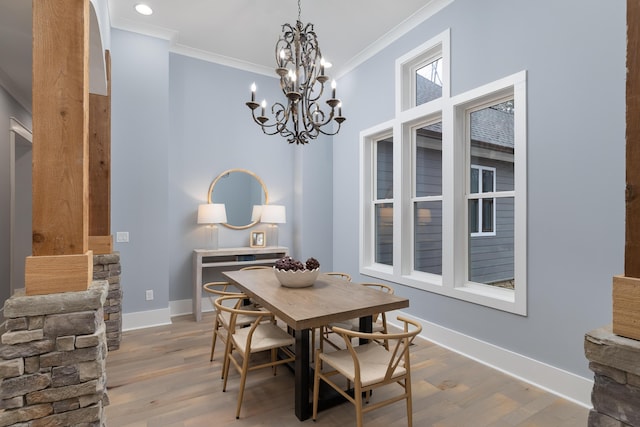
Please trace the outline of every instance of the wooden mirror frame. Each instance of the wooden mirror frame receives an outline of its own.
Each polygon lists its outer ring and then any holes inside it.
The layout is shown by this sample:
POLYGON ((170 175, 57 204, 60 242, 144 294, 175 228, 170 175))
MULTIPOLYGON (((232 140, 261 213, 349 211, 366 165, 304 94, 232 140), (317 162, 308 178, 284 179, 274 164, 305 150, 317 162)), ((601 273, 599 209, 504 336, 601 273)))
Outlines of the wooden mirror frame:
MULTIPOLYGON (((212 182, 209 187, 208 194, 208 203, 212 203, 212 194, 215 186, 218 181, 222 178, 226 176, 231 173, 236 172, 246 173, 252 177, 261 185, 264 195, 264 204, 268 204, 268 191, 264 183, 261 178, 254 173, 248 170, 240 168, 235 168, 226 170, 218 175, 212 182)), ((228 228, 238 230, 246 229, 256 225, 259 221, 259 219, 249 223, 245 225, 234 225, 226 223, 222 223, 222 225, 228 228)))

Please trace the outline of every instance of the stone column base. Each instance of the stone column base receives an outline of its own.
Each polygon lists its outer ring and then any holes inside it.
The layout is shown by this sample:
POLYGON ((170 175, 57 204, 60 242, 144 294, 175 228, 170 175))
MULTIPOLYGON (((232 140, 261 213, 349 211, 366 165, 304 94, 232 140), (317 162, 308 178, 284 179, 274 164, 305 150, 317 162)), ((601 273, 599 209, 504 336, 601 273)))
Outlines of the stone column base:
POLYGON ((104 306, 104 318, 106 329, 107 345, 110 352, 118 349, 121 341, 122 329, 122 297, 123 295, 120 283, 121 268, 119 251, 108 254, 93 255, 93 276, 94 280, 107 280, 109 285, 109 291, 104 306))
POLYGON ((630 339, 616 335, 610 326, 591 331, 585 335, 584 344, 585 354, 589 362, 589 368, 595 373, 594 386, 592 392, 592 400, 593 408, 589 416, 588 427, 622 427, 633 426, 640 427, 640 341, 630 339))
POLYGON ((0 339, 0 426, 62 426, 79 425, 95 427, 105 427, 106 423, 103 407, 108 404, 106 388, 106 359, 107 351, 103 307, 108 291, 108 282, 95 280, 86 291, 27 296, 22 292, 17 292, 4 303, 5 330, 0 339))

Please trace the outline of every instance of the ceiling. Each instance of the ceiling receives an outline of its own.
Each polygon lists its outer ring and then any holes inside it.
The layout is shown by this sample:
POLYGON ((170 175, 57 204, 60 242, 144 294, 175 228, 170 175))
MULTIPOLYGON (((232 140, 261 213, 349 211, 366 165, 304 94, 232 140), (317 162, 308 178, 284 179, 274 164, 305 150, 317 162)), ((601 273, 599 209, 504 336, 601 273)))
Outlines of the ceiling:
MULTIPOLYGON (((163 38, 169 40, 172 51, 275 77, 275 45, 284 23, 294 24, 298 15, 297 0, 108 0, 111 27, 163 38), (135 3, 146 3, 155 10, 151 16, 139 15, 134 9, 135 3)), ((301 0, 301 22, 313 22, 324 57, 334 65, 333 75, 339 76, 365 59, 450 2, 452 0, 301 0)), ((0 84, 24 105, 31 103, 31 0, 1 0, 0 5, 0 84)))

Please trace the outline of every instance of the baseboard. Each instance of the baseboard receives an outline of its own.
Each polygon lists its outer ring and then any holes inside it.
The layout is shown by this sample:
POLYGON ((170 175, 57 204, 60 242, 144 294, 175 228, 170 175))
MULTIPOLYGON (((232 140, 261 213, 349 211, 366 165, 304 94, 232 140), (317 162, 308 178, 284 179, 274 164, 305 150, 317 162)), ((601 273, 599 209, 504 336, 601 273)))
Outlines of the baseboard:
MULTIPOLYGON (((402 312, 395 312, 391 315, 387 315, 387 319, 395 319, 398 314, 417 321, 422 324, 423 330, 420 336, 427 340, 492 368, 542 389, 586 408, 591 408, 591 391, 593 387, 593 380, 588 379, 533 359, 455 331, 402 312)), ((396 326, 401 326, 394 322, 388 322, 396 326)))
MULTIPOLYGON (((193 314, 192 300, 190 299, 183 300, 169 301, 169 307, 172 318, 174 316, 193 314)), ((213 306, 208 297, 201 300, 202 304, 202 313, 206 312, 213 311, 213 306)))
POLYGON ((122 327, 123 331, 133 330, 165 325, 171 324, 171 315, 169 307, 164 309, 160 309, 138 312, 128 313, 122 314, 122 327))
MULTIPOLYGON (((389 313, 387 319, 395 319, 399 314, 415 320, 423 325, 422 338, 511 376, 584 407, 591 408, 591 391, 593 387, 593 380, 588 379, 494 345, 402 312, 389 313)), ((169 307, 165 309, 123 314, 123 330, 130 330, 156 326, 170 324, 173 316, 192 314, 192 299, 170 301, 169 307)), ((214 310, 211 304, 205 297, 202 301, 202 312, 214 310)), ((396 322, 390 321, 395 326, 399 326, 396 322)))

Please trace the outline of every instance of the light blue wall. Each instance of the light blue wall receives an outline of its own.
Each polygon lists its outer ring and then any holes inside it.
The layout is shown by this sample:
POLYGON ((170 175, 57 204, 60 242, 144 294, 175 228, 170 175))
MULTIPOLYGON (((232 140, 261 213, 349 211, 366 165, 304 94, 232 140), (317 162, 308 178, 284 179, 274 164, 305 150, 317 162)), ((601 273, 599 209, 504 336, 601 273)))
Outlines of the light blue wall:
MULTIPOLYGON (((446 29, 451 28, 451 80, 452 96, 522 70, 528 71, 528 317, 523 317, 398 285, 397 293, 411 298, 410 314, 585 377, 591 377, 583 351, 584 332, 611 323, 611 276, 623 273, 624 219, 625 69, 626 27, 624 2, 574 1, 457 0, 339 81, 350 123, 334 140, 334 183, 334 268, 356 273, 358 266, 358 173, 355 167, 358 157, 358 131, 394 117, 394 60, 446 29)), ((355 280, 367 279, 355 274, 355 280)))
MULTIPOLYGON (((170 302, 192 298, 192 249, 207 247, 209 236, 206 227, 196 224, 197 205, 206 203, 209 184, 223 171, 233 168, 250 169, 263 180, 268 190, 270 203, 286 205, 287 223, 279 225, 279 245, 289 247, 292 255, 300 258, 317 257, 326 269, 331 269, 332 243, 331 139, 324 136, 308 146, 291 146, 282 137, 264 135, 258 126, 252 123, 250 111, 244 103, 249 99, 251 82, 257 82, 259 99, 265 98, 270 102, 282 98, 276 79, 168 52, 168 42, 113 29, 112 36, 113 110, 112 129, 112 232, 130 231, 131 243, 115 243, 115 249, 121 252, 124 313, 167 308, 170 302), (145 301, 146 289, 154 289, 155 301, 145 301)), ((267 230, 263 223, 250 229, 234 230, 219 226, 219 244, 220 248, 248 246, 250 230, 267 230)))
POLYGON ((114 249, 120 252, 122 269, 121 283, 123 290, 123 313, 166 308, 169 301, 169 261, 170 243, 168 231, 171 227, 168 210, 169 194, 168 158, 170 141, 169 132, 169 67, 168 42, 123 31, 113 30, 111 35, 112 51, 112 222, 111 227, 115 238, 116 231, 127 231, 131 234, 129 243, 114 243, 114 249), (154 301, 145 301, 146 289, 154 290, 154 301))

